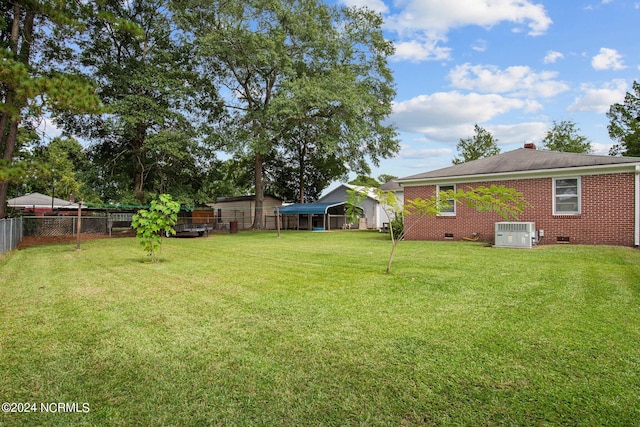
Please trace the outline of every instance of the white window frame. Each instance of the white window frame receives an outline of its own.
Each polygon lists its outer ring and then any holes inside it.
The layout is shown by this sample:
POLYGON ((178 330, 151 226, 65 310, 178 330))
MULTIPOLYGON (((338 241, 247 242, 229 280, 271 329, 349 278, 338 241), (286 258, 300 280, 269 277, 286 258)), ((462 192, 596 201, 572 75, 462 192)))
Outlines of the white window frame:
MULTIPOLYGON (((448 199, 451 203, 451 211, 441 211, 438 215, 445 216, 455 216, 456 214, 456 204, 454 200, 452 199, 448 199)), ((446 191, 450 189, 452 189, 455 193, 456 189, 456 185, 454 184, 445 184, 441 185, 436 185, 436 189, 438 196, 440 193, 440 191, 446 191), (445 187, 444 189, 442 188, 445 187)))
POLYGON ((581 177, 565 177, 553 178, 553 215, 577 215, 581 214, 581 177), (563 180, 576 180, 576 194, 569 194, 570 196, 577 197, 577 205, 576 210, 566 211, 562 211, 558 210, 558 197, 563 196, 557 194, 557 182, 563 180))

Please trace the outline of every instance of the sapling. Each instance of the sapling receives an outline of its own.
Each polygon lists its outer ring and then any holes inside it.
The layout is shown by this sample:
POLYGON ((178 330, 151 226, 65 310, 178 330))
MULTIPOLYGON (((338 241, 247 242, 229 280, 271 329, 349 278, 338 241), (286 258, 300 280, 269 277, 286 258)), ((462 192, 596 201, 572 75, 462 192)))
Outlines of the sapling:
POLYGON ((177 221, 177 217, 180 207, 179 202, 173 200, 169 194, 161 194, 157 200, 152 201, 148 210, 142 209, 133 215, 132 226, 136 231, 137 237, 153 263, 159 262, 159 250, 161 246, 163 235, 176 235, 175 229, 173 228, 177 221))
MULTIPOLYGON (((521 193, 514 189, 503 186, 492 185, 488 187, 482 186, 472 188, 442 191, 428 199, 418 198, 403 201, 397 197, 394 192, 377 189, 373 189, 377 199, 388 218, 390 225, 389 229, 392 245, 385 273, 390 273, 396 247, 410 229, 418 223, 418 217, 434 216, 439 214, 450 207, 452 203, 464 203, 468 206, 482 212, 493 211, 505 220, 514 219, 523 211, 527 204, 521 193), (404 220, 409 216, 414 217, 408 226, 404 220), (402 227, 397 223, 402 222, 402 227)), ((351 221, 356 221, 361 210, 359 205, 365 194, 354 190, 348 190, 347 214, 351 221)))

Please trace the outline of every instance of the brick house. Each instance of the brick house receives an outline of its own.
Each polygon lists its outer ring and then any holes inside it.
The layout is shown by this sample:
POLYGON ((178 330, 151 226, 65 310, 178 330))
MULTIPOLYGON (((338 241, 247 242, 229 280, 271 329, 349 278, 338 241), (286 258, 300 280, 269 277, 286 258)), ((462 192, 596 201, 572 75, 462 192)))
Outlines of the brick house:
MULTIPOLYGON (((618 157, 555 152, 536 149, 535 144, 527 144, 522 148, 474 161, 395 180, 404 187, 405 199, 430 198, 440 190, 496 185, 501 185, 515 189, 521 193, 530 205, 519 217, 518 221, 535 223, 535 228, 540 232, 539 244, 553 244, 558 243, 638 246, 640 239, 640 157, 618 157)), ((405 218, 406 240, 459 240, 479 235, 481 240, 494 241, 495 222, 505 221, 494 212, 479 212, 462 204, 457 205, 435 217, 421 218, 409 215, 405 218)))

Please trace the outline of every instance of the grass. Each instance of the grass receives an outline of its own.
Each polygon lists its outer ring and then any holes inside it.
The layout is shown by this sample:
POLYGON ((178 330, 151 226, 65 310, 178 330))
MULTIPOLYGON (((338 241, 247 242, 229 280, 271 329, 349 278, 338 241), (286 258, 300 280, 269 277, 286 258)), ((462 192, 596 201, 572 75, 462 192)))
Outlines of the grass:
POLYGON ((629 248, 565 246, 558 245, 525 250, 489 248, 475 242, 401 242, 390 276, 383 274, 391 244, 377 233, 355 232, 314 233, 286 232, 278 240, 273 233, 218 234, 208 238, 164 240, 160 264, 149 264, 135 239, 113 239, 85 242, 79 252, 73 244, 28 248, 0 257, 0 401, 45 403, 58 402, 88 404, 87 413, 0 413, 0 425, 395 425, 637 425, 640 418, 640 252, 629 248))

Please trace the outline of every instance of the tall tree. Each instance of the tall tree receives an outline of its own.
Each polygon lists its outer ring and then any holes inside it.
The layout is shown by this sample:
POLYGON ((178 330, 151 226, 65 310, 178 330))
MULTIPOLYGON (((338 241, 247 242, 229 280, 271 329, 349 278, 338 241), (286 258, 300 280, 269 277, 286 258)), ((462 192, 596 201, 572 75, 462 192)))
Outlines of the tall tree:
POLYGON ((619 142, 610 149, 609 155, 640 156, 640 83, 633 81, 633 92, 627 92, 623 103, 616 103, 612 105, 606 115, 610 120, 608 130, 610 138, 619 142))
POLYGON ((32 119, 42 117, 45 113, 98 111, 100 106, 99 100, 95 95, 93 86, 77 74, 68 71, 73 63, 73 54, 64 47, 65 43, 79 29, 79 20, 85 11, 83 2, 45 0, 14 0, 2 3, 0 11, 0 148, 2 155, 0 167, 9 172, 0 174, 0 217, 6 216, 6 203, 9 181, 3 179, 19 176, 14 160, 17 147, 20 126, 29 126, 32 119))
POLYGON ((455 157, 452 161, 453 164, 459 164, 495 155, 500 153, 500 150, 497 144, 497 141, 490 132, 476 124, 474 126, 475 135, 473 137, 463 138, 460 140, 456 147, 461 157, 455 157))
POLYGON ((560 122, 553 121, 553 126, 548 131, 545 137, 542 141, 542 148, 553 151, 579 153, 588 154, 593 151, 591 141, 586 137, 579 134, 579 130, 574 122, 564 120, 560 122))
POLYGON ((87 30, 79 44, 82 50, 82 65, 98 82, 100 96, 109 109, 109 114, 64 118, 68 128, 94 143, 91 148, 91 157, 100 170, 97 179, 107 186, 102 190, 104 199, 118 201, 132 196, 140 203, 161 192, 196 194, 198 165, 209 160, 211 152, 198 143, 202 136, 201 132, 218 112, 216 92, 210 81, 200 77, 191 46, 176 27, 167 0, 103 0, 90 3, 94 13, 87 21, 87 30))
POLYGON ((29 157, 25 160, 30 166, 28 175, 23 183, 24 192, 40 192, 65 199, 71 195, 79 200, 90 201, 97 201, 91 190, 82 180, 90 166, 85 151, 78 141, 72 138, 56 137, 46 145, 38 145, 25 151, 29 157))
POLYGON ((218 79, 227 90, 227 110, 235 124, 228 148, 251 156, 254 160, 255 228, 262 228, 261 215, 264 201, 265 169, 270 156, 299 149, 300 144, 284 144, 293 131, 302 139, 309 127, 318 127, 310 143, 319 148, 316 153, 321 157, 333 152, 336 159, 359 172, 368 172, 368 159, 374 163, 397 152, 398 146, 393 129, 382 123, 391 111, 391 102, 395 93, 391 73, 385 60, 392 52, 392 45, 382 37, 380 16, 364 10, 334 8, 318 0, 249 0, 241 2, 185 0, 174 0, 174 8, 181 13, 184 30, 194 32, 202 55, 208 62, 210 69, 218 70, 218 79))

